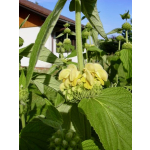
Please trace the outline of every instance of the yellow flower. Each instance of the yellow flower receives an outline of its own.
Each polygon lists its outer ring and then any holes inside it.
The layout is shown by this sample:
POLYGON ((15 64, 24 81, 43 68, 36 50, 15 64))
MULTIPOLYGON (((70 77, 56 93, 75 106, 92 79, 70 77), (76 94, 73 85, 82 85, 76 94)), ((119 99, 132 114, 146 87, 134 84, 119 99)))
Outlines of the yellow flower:
POLYGON ((108 76, 107 72, 103 69, 99 69, 101 70, 97 70, 97 73, 96 71, 97 76, 105 81, 107 81, 108 77, 108 76))
POLYGON ((67 88, 65 86, 64 83, 61 83, 59 88, 60 88, 61 91, 65 91, 63 90, 67 88))
POLYGON ((84 82, 84 87, 87 89, 92 89, 94 82, 94 78, 93 77, 88 70, 85 70, 85 72, 82 76, 81 81, 84 82))
POLYGON ((104 85, 104 81, 107 81, 108 77, 108 74, 107 73, 100 64, 96 63, 91 64, 93 63, 87 63, 85 66, 84 70, 88 70, 95 79, 95 77, 102 83, 100 84, 104 85))
POLYGON ((93 86, 90 85, 88 81, 85 83, 84 82, 84 87, 87 89, 92 89, 93 86))
POLYGON ((69 87, 71 83, 69 80, 70 79, 66 79, 64 83, 65 87, 68 88, 69 88, 69 87))
POLYGON ((85 65, 85 70, 89 70, 91 72, 95 72, 95 68, 93 64, 94 63, 88 63, 86 64, 85 65))
POLYGON ((59 80, 61 80, 65 78, 69 78, 68 77, 70 74, 71 70, 69 69, 63 69, 59 74, 59 80))
POLYGON ((95 71, 96 72, 98 70, 104 69, 103 68, 100 64, 96 63, 92 64, 94 65, 95 71))
POLYGON ((73 64, 70 64, 66 67, 71 70, 72 69, 76 68, 77 71, 77 67, 73 64))
POLYGON ((78 73, 77 68, 73 68, 70 73, 70 81, 72 81, 77 77, 78 73))
POLYGON ((94 79, 90 72, 87 70, 85 70, 86 76, 87 81, 88 81, 91 86, 94 84, 94 79))

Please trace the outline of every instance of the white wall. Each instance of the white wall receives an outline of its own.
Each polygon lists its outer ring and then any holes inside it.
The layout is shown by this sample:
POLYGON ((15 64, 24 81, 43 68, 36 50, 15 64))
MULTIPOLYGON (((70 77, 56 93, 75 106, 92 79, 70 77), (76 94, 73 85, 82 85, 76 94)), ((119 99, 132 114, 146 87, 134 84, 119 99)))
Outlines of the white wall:
MULTIPOLYGON (((19 49, 27 46, 32 43, 35 43, 35 41, 39 31, 40 31, 40 27, 31 27, 27 28, 23 28, 19 29, 19 36, 24 39, 24 43, 22 47, 19 48, 19 49)), ((49 67, 53 66, 49 63, 48 63, 38 60, 36 65, 35 67, 51 68, 49 67)), ((47 41, 45 45, 45 47, 49 49, 50 50, 52 50, 52 40, 51 36, 50 36, 47 41)), ((23 57, 21 60, 21 66, 28 66, 29 64, 29 58, 23 57)), ((53 47, 53 53, 58 57, 60 56, 58 55, 60 54, 56 53, 56 41, 55 36, 54 34, 54 38, 53 42, 54 40, 53 47)), ((73 62, 77 62, 77 57, 73 57, 72 60, 73 62)), ((67 55, 67 53, 64 53, 65 58, 67 55)), ((69 52, 68 56, 70 54, 69 52)))
MULTIPOLYGON (((35 43, 36 38, 40 29, 40 27, 30 27, 28 28, 20 28, 19 31, 19 36, 24 39, 24 43, 22 47, 19 48, 19 49, 27 46, 32 43, 35 43)), ((41 67, 48 68, 52 66, 50 65, 52 64, 48 63, 38 60, 36 66, 37 67, 41 67)), ((21 66, 28 66, 29 64, 29 58, 23 57, 21 60, 21 66)), ((45 45, 45 47, 49 49, 50 51, 52 48, 52 43, 51 36, 50 36, 47 41, 45 45)))

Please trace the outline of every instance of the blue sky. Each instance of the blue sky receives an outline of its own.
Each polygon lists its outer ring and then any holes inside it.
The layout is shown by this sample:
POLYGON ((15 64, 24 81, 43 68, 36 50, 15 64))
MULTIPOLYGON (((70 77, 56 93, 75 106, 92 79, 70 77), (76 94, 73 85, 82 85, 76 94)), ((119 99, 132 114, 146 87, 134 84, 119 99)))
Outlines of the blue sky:
MULTIPOLYGON (((107 33, 112 30, 116 28, 120 28, 125 21, 121 19, 120 14, 122 14, 128 11, 129 9, 129 13, 132 19, 132 0, 97 0, 97 7, 100 17, 101 20, 105 31, 107 33)), ((28 0, 34 2, 38 2, 38 4, 50 10, 53 10, 57 2, 57 0, 28 0)), ((71 0, 67 0, 66 4, 61 13, 61 15, 63 15, 74 20, 75 20, 75 13, 69 11, 69 5, 71 0)), ((81 23, 85 25, 88 21, 89 20, 85 19, 81 23)), ((107 37, 111 37, 113 35, 117 36, 116 35, 118 34, 112 34, 107 37)), ((100 35, 99 38, 101 39, 100 35)))

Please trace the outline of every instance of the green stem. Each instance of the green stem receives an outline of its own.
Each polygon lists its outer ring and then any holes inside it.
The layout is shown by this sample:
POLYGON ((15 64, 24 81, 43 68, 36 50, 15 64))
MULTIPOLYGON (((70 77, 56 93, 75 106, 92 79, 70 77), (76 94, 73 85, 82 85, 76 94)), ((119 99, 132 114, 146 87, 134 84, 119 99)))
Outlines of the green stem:
POLYGON ((118 51, 119 49, 120 51, 120 45, 121 41, 119 41, 118 51))
POLYGON ((86 48, 86 52, 87 64, 88 62, 88 52, 86 48))
POLYGON ((20 110, 21 116, 22 128, 26 127, 25 126, 25 117, 23 112, 24 108, 24 107, 21 103, 20 106, 20 110))
POLYGON ((68 33, 66 33, 66 37, 68 40, 68 33))
POLYGON ((126 43, 128 43, 128 30, 126 30, 126 43))
MULTIPOLYGON (((88 62, 88 52, 86 47, 86 54, 87 64, 88 62)), ((87 44, 87 39, 86 42, 87 44)))
POLYGON ((84 67, 83 65, 83 61, 82 46, 81 31, 81 1, 79 0, 75 0, 75 9, 76 21, 75 23, 76 27, 75 25, 76 29, 76 47, 77 51, 78 63, 78 67, 79 71, 82 71, 84 67))

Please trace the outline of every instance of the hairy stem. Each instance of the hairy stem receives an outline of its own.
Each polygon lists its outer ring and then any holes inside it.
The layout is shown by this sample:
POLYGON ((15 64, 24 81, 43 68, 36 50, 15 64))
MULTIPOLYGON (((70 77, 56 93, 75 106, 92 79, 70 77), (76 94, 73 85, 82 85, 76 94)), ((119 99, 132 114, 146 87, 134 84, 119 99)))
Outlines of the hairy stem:
POLYGON ((121 41, 119 41, 118 50, 120 50, 120 45, 121 41))
POLYGON ((126 43, 128 43, 128 30, 126 30, 126 43))
POLYGON ((25 117, 23 113, 24 107, 24 106, 20 104, 20 110, 21 116, 22 128, 26 127, 25 126, 25 117))
POLYGON ((68 40, 68 33, 66 33, 66 37, 68 40))
POLYGON ((75 28, 76 26, 76 47, 77 51, 78 63, 78 67, 79 71, 82 71, 84 66, 83 65, 83 59, 82 50, 82 46, 81 31, 81 1, 79 0, 75 0, 75 9, 76 21, 75 26, 76 24, 75 28))
MULTIPOLYGON (((87 64, 88 62, 88 51, 86 47, 86 54, 87 64)), ((87 44, 87 40, 86 38, 86 42, 87 44)))

